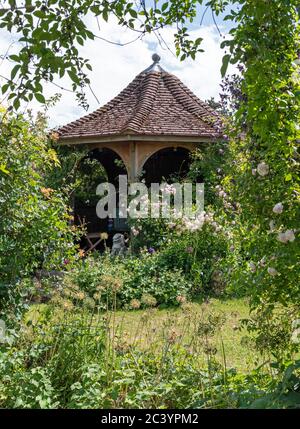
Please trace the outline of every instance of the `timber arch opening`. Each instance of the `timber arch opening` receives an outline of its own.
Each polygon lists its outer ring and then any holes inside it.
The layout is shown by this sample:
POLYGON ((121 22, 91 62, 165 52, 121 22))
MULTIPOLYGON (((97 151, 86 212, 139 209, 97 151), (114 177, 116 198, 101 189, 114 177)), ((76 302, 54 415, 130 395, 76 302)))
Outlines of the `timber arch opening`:
MULTIPOLYGON (((77 225, 84 224, 86 228, 87 233, 86 237, 83 237, 80 244, 82 248, 86 248, 91 247, 91 243, 96 244, 100 237, 100 233, 104 232, 108 234, 107 245, 111 246, 112 237, 115 232, 126 232, 128 228, 123 219, 108 219, 101 219, 97 216, 96 207, 100 197, 96 195, 97 186, 101 183, 108 182, 114 185, 118 195, 118 179, 119 175, 128 175, 125 164, 120 156, 114 150, 107 148, 97 148, 89 152, 86 156, 82 158, 77 170, 77 177, 80 181, 80 184, 74 195, 74 220, 77 225)), ((104 242, 102 239, 94 248, 100 251, 104 249, 104 242)), ((117 196, 117 203, 119 199, 117 196)))

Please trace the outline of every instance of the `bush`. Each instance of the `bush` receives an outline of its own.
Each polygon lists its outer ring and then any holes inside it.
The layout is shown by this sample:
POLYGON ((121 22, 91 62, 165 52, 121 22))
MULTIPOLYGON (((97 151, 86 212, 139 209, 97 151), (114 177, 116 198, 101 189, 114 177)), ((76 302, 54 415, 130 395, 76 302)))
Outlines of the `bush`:
POLYGON ((98 257, 90 257, 80 263, 74 271, 66 276, 65 282, 62 288, 62 293, 66 293, 66 287, 73 289, 73 293, 74 297, 78 296, 78 290, 82 291, 94 301, 101 309, 110 308, 114 305, 118 308, 129 307, 132 300, 136 300, 137 308, 146 306, 165 305, 179 305, 180 300, 184 300, 190 297, 192 288, 192 283, 187 280, 180 269, 173 268, 172 271, 166 266, 161 263, 160 253, 156 253, 152 255, 146 253, 140 257, 132 257, 124 259, 112 258, 108 256, 98 257))
POLYGON ((167 305, 178 305, 181 298, 186 299, 191 297, 192 283, 187 280, 180 269, 176 268, 171 269, 163 264, 159 253, 151 255, 147 254, 141 259, 132 259, 124 262, 128 271, 129 275, 124 281, 124 286, 120 291, 120 297, 127 305, 133 299, 141 300, 142 305, 148 305, 143 302, 142 297, 146 294, 154 297, 158 305, 162 304, 167 305))
POLYGON ((188 282, 193 283, 193 294, 206 293, 215 293, 219 294, 224 292, 226 282, 225 280, 228 276, 229 258, 232 259, 232 252, 230 232, 221 226, 221 219, 219 220, 211 213, 205 213, 197 219, 193 220, 186 219, 182 220, 145 219, 131 220, 133 230, 135 234, 134 241, 134 247, 140 251, 148 247, 148 252, 156 251, 160 269, 173 271, 178 270, 184 275, 188 282), (217 275, 220 275, 217 281, 217 275))
POLYGON ((32 123, 21 115, 17 116, 1 109, 0 117, 0 212, 6 215, 0 217, 0 296, 6 299, 9 292, 23 277, 32 275, 37 269, 57 269, 61 270, 70 265, 77 255, 77 251, 74 242, 78 236, 75 229, 70 224, 71 216, 66 197, 62 191, 56 191, 46 186, 46 177, 54 166, 59 166, 55 151, 51 148, 45 129, 45 122, 43 117, 39 116, 36 122, 32 123))

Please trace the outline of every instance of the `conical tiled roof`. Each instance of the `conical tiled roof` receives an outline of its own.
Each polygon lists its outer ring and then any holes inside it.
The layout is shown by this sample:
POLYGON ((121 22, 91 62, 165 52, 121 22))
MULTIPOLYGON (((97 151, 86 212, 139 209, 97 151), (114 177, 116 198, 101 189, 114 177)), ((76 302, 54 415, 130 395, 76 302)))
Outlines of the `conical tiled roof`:
POLYGON ((142 72, 117 96, 105 105, 92 113, 85 116, 62 127, 57 130, 61 140, 97 137, 104 137, 124 136, 125 141, 129 136, 153 136, 202 137, 214 139, 222 137, 221 118, 214 110, 195 95, 175 76, 162 69, 158 63, 160 57, 152 56, 156 61, 147 69, 142 72))

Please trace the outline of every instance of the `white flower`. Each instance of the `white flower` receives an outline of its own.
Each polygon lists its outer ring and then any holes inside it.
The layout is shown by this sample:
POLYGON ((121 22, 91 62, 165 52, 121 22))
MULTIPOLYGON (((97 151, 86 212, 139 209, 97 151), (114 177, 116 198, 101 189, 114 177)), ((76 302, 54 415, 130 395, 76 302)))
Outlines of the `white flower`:
POLYGON ((260 163, 259 163, 257 167, 257 171, 260 176, 266 176, 269 172, 269 168, 268 164, 264 163, 266 162, 262 162, 260 163))
POLYGON ((168 225, 169 228, 174 228, 176 225, 177 224, 173 222, 169 222, 168 225))
POLYGON ((277 239, 279 241, 283 243, 287 243, 288 240, 285 234, 286 233, 282 233, 282 232, 278 234, 277 239))
POLYGON ((133 228, 132 226, 131 231, 134 236, 137 236, 138 235, 140 231, 134 227, 133 228))
POLYGON ((225 191, 221 190, 218 192, 218 195, 222 198, 226 198, 227 195, 225 191))
POLYGON ((272 219, 269 223, 270 231, 274 231, 275 227, 275 221, 273 220, 272 219))
POLYGON ((231 205, 228 201, 224 200, 223 199, 223 203, 224 207, 228 209, 232 209, 233 208, 232 203, 231 205))
POLYGON ((280 201, 280 203, 277 203, 273 208, 273 212, 277 214, 281 214, 283 211, 283 205, 280 201))
POLYGON ((255 176, 257 172, 257 170, 255 167, 253 170, 252 168, 252 172, 251 170, 253 176, 255 176))
POLYGON ((271 267, 268 267, 267 272, 268 270, 269 275, 274 276, 275 276, 279 273, 278 272, 275 268, 271 267))
POLYGON ((211 213, 205 213, 204 216, 204 222, 207 223, 211 223, 213 220, 213 214, 211 213))
POLYGON ((295 239, 295 235, 293 230, 288 230, 285 232, 285 236, 286 236, 288 241, 293 242, 295 239))
POLYGON ((293 230, 287 230, 284 232, 279 233, 277 237, 278 241, 283 242, 281 243, 293 242, 295 239, 295 235, 293 230))
POLYGON ((220 225, 216 222, 215 221, 211 223, 212 226, 216 232, 218 232, 222 229, 220 225))
POLYGON ((291 342, 294 344, 300 344, 300 328, 299 328, 295 330, 294 330, 291 337, 291 342))
POLYGON ((165 192, 168 194, 174 194, 175 196, 176 192, 176 187, 174 185, 170 184, 165 184, 163 190, 165 192))
POLYGON ((300 319, 296 319, 292 321, 292 328, 293 330, 299 328, 300 328, 300 319))
POLYGON ((266 262, 266 257, 265 256, 259 261, 259 265, 263 267, 265 266, 266 262))
POLYGON ((183 219, 183 227, 188 230, 191 231, 201 230, 204 223, 204 219, 205 215, 206 214, 202 213, 195 218, 196 219, 192 219, 185 217, 183 219))
POLYGON ((249 267, 251 271, 251 272, 255 272, 256 270, 256 264, 255 266, 254 262, 250 261, 249 263, 249 267))

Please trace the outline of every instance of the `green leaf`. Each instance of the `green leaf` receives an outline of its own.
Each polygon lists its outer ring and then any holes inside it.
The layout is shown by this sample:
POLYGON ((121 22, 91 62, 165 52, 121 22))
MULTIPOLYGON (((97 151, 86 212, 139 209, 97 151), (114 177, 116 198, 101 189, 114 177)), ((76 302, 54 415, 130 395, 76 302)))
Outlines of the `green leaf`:
POLYGON ((77 36, 76 39, 78 43, 82 46, 84 45, 84 40, 79 36, 77 36))
POLYGON ((6 169, 6 165, 2 164, 0 164, 0 171, 6 174, 10 174, 10 172, 6 169))
POLYGON ((12 55, 11 56, 10 54, 9 59, 16 62, 19 62, 19 56, 14 54, 12 55))
POLYGON ((103 10, 102 15, 103 18, 107 23, 108 19, 108 14, 107 10, 103 10))
MULTIPOLYGON (((13 107, 17 110, 18 110, 20 106, 20 102, 18 98, 15 98, 14 102, 13 100, 13 107)), ((14 95, 15 97, 15 94, 14 95)))
POLYGON ((37 101, 41 103, 45 103, 46 100, 45 100, 44 96, 40 93, 34 93, 34 95, 37 101))
POLYGON ((136 10, 132 9, 129 9, 129 13, 133 18, 137 18, 138 14, 137 14, 136 10))
POLYGON ((13 69, 11 71, 11 79, 12 81, 15 77, 17 73, 21 67, 22 66, 18 64, 16 65, 15 65, 13 69))
POLYGON ((221 73, 222 79, 226 74, 229 63, 230 59, 230 56, 231 58, 230 54, 226 54, 225 56, 224 54, 222 61, 221 73))
POLYGON ((291 173, 287 173, 289 174, 285 175, 285 181, 291 181, 292 179, 292 174, 291 173))
POLYGON ((3 85, 1 89, 2 90, 2 94, 5 94, 10 86, 10 85, 11 84, 7 83, 3 85))
POLYGON ((168 2, 167 2, 163 4, 162 7, 162 12, 163 12, 168 8, 169 4, 168 2))
POLYGON ((72 81, 78 85, 80 84, 80 80, 74 71, 68 70, 68 73, 72 81))

